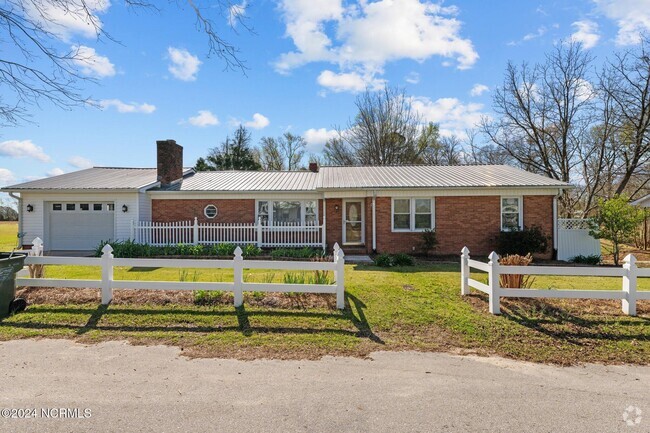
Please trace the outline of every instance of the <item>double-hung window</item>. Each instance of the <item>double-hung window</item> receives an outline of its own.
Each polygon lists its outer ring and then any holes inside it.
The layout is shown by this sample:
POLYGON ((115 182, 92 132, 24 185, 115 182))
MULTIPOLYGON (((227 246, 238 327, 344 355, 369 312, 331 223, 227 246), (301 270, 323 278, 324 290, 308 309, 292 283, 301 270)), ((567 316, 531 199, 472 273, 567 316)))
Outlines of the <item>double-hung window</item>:
POLYGON ((318 220, 317 201, 313 200, 259 200, 257 203, 257 218, 265 225, 318 225, 318 220))
POLYGON ((428 198, 394 198, 392 204, 392 227, 393 231, 423 231, 427 229, 433 229, 435 226, 434 199, 428 198))
POLYGON ((522 205, 520 197, 501 197, 501 231, 514 231, 523 229, 522 212, 522 205))

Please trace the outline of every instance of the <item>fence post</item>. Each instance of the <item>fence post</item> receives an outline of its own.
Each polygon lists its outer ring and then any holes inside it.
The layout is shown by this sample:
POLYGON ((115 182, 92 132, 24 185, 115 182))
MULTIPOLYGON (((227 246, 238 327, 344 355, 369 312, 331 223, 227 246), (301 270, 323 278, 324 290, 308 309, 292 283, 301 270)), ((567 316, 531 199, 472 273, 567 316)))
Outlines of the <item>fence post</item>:
POLYGON ((345 300, 344 296, 345 292, 344 285, 344 262, 345 262, 343 249, 342 251, 339 246, 336 242, 333 249, 334 257, 335 269, 336 291, 337 309, 345 309, 345 300))
POLYGON ((198 245, 199 241, 199 233, 198 218, 196 217, 194 218, 193 231, 193 245, 198 245))
POLYGON ((470 252, 466 246, 461 249, 461 295, 470 295, 469 278, 469 272, 470 274, 469 264, 470 252))
POLYGON ((262 240, 263 242, 262 235, 262 222, 261 217, 258 217, 257 225, 256 227, 257 243, 257 247, 260 248, 262 247, 262 240))
POLYGON ((107 243, 102 249, 101 265, 102 267, 101 294, 103 305, 108 305, 112 300, 113 295, 112 291, 113 271, 113 248, 107 243))
POLYGON ((131 219, 130 224, 130 239, 135 242, 137 241, 135 238, 135 223, 133 219, 131 219))
POLYGON ((243 302, 243 264, 242 249, 238 246, 234 252, 233 264, 234 276, 234 286, 233 290, 234 298, 234 306, 238 307, 242 306, 243 302))
POLYGON ((625 270, 623 277, 623 282, 622 289, 625 293, 625 298, 622 299, 622 311, 626 314, 632 316, 636 316, 637 278, 637 274, 636 257, 629 253, 624 259, 623 269, 625 270))
POLYGON ((33 240, 32 245, 32 247, 29 255, 38 256, 42 256, 43 254, 43 241, 38 237, 37 237, 33 240))
POLYGON ((500 266, 498 261, 499 257, 497 253, 493 251, 488 257, 489 258, 488 267, 489 265, 488 280, 490 289, 489 298, 489 312, 496 315, 500 315, 500 287, 499 276, 500 272, 499 268, 500 266))

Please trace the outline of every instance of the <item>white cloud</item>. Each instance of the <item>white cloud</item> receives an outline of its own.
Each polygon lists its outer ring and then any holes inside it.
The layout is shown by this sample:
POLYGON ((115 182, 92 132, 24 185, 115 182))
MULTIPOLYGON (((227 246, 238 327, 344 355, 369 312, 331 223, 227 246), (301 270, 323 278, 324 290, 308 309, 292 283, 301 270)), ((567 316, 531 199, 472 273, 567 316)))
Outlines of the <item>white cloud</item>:
POLYGON ((474 85, 470 91, 470 95, 473 96, 479 96, 485 92, 489 91, 489 87, 486 85, 478 83, 474 85))
POLYGON ((356 72, 342 73, 338 73, 328 70, 323 70, 317 79, 318 84, 335 92, 342 92, 346 91, 355 93, 363 91, 367 88, 374 90, 381 88, 384 84, 385 80, 377 78, 371 75, 362 75, 356 72))
POLYGON ((405 77, 405 81, 408 83, 413 84, 418 84, 420 80, 420 75, 416 72, 411 72, 405 77))
POLYGON ((475 103, 469 103, 465 104, 456 98, 441 98, 434 101, 426 97, 414 97, 412 100, 413 109, 423 116, 424 120, 436 123, 440 125, 440 131, 441 135, 462 135, 466 129, 474 128, 485 114, 482 112, 483 104, 475 103))
POLYGON ((0 168, 0 185, 6 185, 11 183, 15 181, 16 179, 14 173, 12 172, 8 169, 4 168, 0 168))
POLYGON ((65 171, 60 168, 56 167, 46 172, 46 176, 49 177, 58 176, 66 173, 65 172, 65 171))
POLYGON ((325 61, 338 65, 341 73, 349 73, 369 77, 381 74, 386 63, 403 59, 409 59, 421 62, 433 56, 455 59, 458 69, 466 69, 474 65, 478 57, 471 40, 460 37, 461 22, 456 19, 457 11, 456 7, 445 7, 429 1, 411 0, 393 0, 363 1, 344 7, 341 0, 285 0, 280 4, 286 26, 286 36, 292 39, 296 49, 281 55, 275 63, 276 71, 286 73, 295 68, 311 62, 325 61))
POLYGON ((523 41, 527 41, 538 38, 542 36, 547 33, 547 28, 544 26, 540 26, 535 32, 529 33, 525 35, 522 39, 523 41))
POLYGON ((243 125, 254 129, 262 129, 266 127, 270 124, 270 120, 266 117, 263 115, 259 113, 254 113, 253 116, 252 120, 244 122, 243 125))
POLYGON ((650 0, 594 0, 597 6, 598 10, 610 19, 616 21, 618 27, 618 31, 616 41, 617 45, 633 45, 640 41, 641 34, 650 30, 650 0))
POLYGON ((102 23, 98 15, 106 12, 110 6, 110 0, 72 0, 64 2, 51 0, 46 1, 37 1, 21 2, 28 17, 36 21, 47 31, 66 41, 75 35, 80 35, 84 37, 91 38, 97 37, 97 30, 102 28, 102 23))
POLYGON ((199 127, 204 127, 217 125, 220 123, 218 118, 214 114, 207 110, 199 110, 197 115, 189 118, 187 122, 192 125, 199 127))
POLYGON ((69 158, 67 162, 72 166, 76 168, 83 169, 91 168, 93 165, 92 161, 86 158, 79 156, 71 156, 73 157, 69 158))
POLYGON ((8 140, 0 143, 0 155, 15 158, 31 158, 43 162, 50 162, 51 158, 46 154, 41 147, 37 146, 30 140, 8 140))
POLYGON ((82 45, 81 45, 71 47, 74 53, 74 63, 81 67, 81 72, 86 75, 93 76, 101 78, 114 76, 116 72, 114 66, 111 62, 108 57, 97 54, 96 49, 82 45))
POLYGON ((247 5, 247 1, 245 0, 238 4, 231 4, 228 9, 228 22, 230 26, 235 27, 238 22, 244 17, 246 11, 247 5))
POLYGON ((198 58, 185 49, 181 49, 172 47, 168 47, 168 53, 171 63, 168 67, 169 72, 177 79, 185 81, 195 81, 199 70, 199 66, 203 63, 198 58))
POLYGON ((572 25, 576 30, 571 36, 571 40, 582 43, 583 47, 587 49, 593 48, 598 42, 600 38, 598 31, 598 26, 595 22, 588 20, 575 21, 572 25))
POLYGON ((104 109, 107 109, 111 107, 115 108, 119 113, 138 113, 151 114, 156 110, 156 106, 151 104, 145 103, 135 103, 137 102, 125 103, 118 99, 106 99, 99 102, 101 107, 104 109))
POLYGON ((307 147, 310 152, 316 153, 321 152, 325 144, 329 139, 334 138, 338 136, 338 132, 335 130, 329 130, 325 128, 321 128, 317 129, 311 128, 304 132, 303 137, 307 143, 307 147))

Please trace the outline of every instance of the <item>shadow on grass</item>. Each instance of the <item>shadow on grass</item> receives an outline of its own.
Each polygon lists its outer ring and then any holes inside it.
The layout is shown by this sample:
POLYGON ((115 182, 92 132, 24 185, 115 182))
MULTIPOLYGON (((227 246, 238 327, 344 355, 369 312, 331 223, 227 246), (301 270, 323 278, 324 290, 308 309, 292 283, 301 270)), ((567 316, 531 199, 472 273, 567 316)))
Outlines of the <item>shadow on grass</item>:
MULTIPOLYGON (((35 314, 52 314, 89 316, 84 325, 72 323, 45 323, 34 321, 18 321, 16 316, 10 321, 0 321, 0 328, 13 328, 39 330, 71 330, 77 335, 84 335, 91 331, 140 333, 155 332, 171 332, 205 333, 231 331, 240 331, 245 338, 257 334, 286 334, 337 335, 366 338, 379 344, 385 343, 372 332, 364 312, 365 304, 355 296, 347 294, 346 299, 348 308, 342 312, 337 311, 330 313, 302 311, 256 310, 249 311, 243 306, 232 309, 216 310, 197 310, 189 308, 177 309, 170 308, 158 309, 136 309, 115 305, 107 306, 101 305, 96 308, 82 307, 32 307, 31 312, 35 314), (262 324, 251 324, 252 317, 285 317, 350 321, 357 330, 333 328, 317 328, 306 326, 266 326, 262 324), (174 324, 166 325, 124 325, 117 323, 116 315, 147 316, 168 315, 174 324), (205 316, 236 317, 238 325, 192 325, 192 317, 207 317, 205 316), (112 318, 108 323, 101 323, 104 318, 112 318), (179 321, 187 325, 178 325, 179 321)), ((66 320, 70 322, 75 318, 66 320)))

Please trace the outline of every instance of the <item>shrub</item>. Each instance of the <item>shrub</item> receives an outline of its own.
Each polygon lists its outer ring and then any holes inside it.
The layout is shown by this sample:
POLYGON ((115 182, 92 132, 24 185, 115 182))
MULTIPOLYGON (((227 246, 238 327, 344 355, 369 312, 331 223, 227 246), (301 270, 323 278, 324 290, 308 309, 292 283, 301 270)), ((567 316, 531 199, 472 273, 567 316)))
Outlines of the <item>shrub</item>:
POLYGON ((423 252, 427 254, 436 247, 438 243, 436 233, 434 229, 426 229, 422 234, 422 240, 421 244, 423 252))
MULTIPOLYGON (((506 288, 530 288, 535 279, 529 275, 515 274, 501 274, 499 278, 501 287, 506 288)), ((507 255, 499 259, 499 264, 506 266, 527 266, 534 261, 530 253, 525 256, 517 255, 507 255)))
POLYGON ((414 261, 413 257, 407 254, 401 253, 399 253, 392 256, 392 262, 394 266, 412 266, 414 265, 414 261))
POLYGON ((245 257, 252 257, 261 255, 262 251, 261 248, 260 248, 255 245, 251 244, 247 244, 243 249, 242 255, 245 257))
POLYGON ((229 243, 222 243, 214 245, 213 244, 212 250, 214 251, 213 255, 222 256, 230 256, 234 255, 234 252, 237 246, 233 244, 229 243))
POLYGON ((305 282, 305 274, 304 272, 298 273, 289 272, 284 274, 284 283, 287 284, 304 284, 305 282))
POLYGON ((497 239, 497 252, 501 255, 517 255, 524 256, 528 254, 543 253, 547 251, 549 238, 543 232, 539 226, 533 226, 522 230, 506 231, 501 231, 497 239))
POLYGON ((276 258, 310 258, 323 257, 324 255, 323 250, 309 247, 304 247, 302 248, 279 248, 275 249, 270 252, 271 257, 276 258))
POLYGON ((597 255, 578 255, 574 257, 572 257, 569 261, 573 263, 580 264, 582 264, 597 265, 601 263, 601 256, 596 254, 597 255))
POLYGON ((388 267, 392 266, 392 260, 390 255, 388 254, 383 253, 375 257, 375 263, 377 266, 384 267, 388 267))

